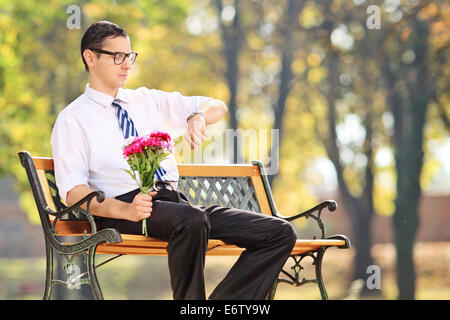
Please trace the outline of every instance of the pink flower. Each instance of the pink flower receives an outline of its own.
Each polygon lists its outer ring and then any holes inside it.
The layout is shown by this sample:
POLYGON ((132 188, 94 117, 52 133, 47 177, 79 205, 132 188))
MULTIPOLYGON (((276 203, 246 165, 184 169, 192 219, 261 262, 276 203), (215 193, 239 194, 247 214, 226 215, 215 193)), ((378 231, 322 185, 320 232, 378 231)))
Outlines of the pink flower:
POLYGON ((142 153, 143 151, 142 137, 136 137, 131 144, 130 144, 124 148, 123 153, 124 157, 127 158, 131 155, 134 154, 138 153, 142 153))
POLYGON ((128 159, 129 156, 133 154, 143 153, 147 147, 155 152, 162 151, 160 152, 168 151, 173 152, 174 146, 173 141, 168 133, 163 132, 159 131, 153 131, 148 135, 137 137, 133 139, 127 139, 126 143, 123 149, 123 154, 125 159, 128 159))

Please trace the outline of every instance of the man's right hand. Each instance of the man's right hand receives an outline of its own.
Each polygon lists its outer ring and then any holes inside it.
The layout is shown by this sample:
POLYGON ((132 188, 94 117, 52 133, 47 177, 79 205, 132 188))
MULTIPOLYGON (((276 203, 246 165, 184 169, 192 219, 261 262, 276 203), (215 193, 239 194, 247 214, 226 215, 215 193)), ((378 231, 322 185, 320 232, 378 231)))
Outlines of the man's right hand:
MULTIPOLYGON (((90 210, 92 214, 102 217, 129 220, 134 222, 138 222, 151 216, 153 203, 151 199, 157 194, 156 190, 147 194, 138 193, 130 204, 113 198, 106 197, 102 203, 98 203, 95 197, 91 203, 90 210)), ((88 194, 94 191, 94 190, 85 185, 78 185, 69 191, 67 195, 67 205, 70 206, 74 204, 88 194)), ((81 208, 86 209, 86 204, 83 204, 81 208)))
POLYGON ((130 205, 130 211, 129 220, 136 222, 138 222, 151 216, 153 204, 152 199, 157 193, 157 191, 153 191, 148 194, 139 193, 135 197, 130 205))

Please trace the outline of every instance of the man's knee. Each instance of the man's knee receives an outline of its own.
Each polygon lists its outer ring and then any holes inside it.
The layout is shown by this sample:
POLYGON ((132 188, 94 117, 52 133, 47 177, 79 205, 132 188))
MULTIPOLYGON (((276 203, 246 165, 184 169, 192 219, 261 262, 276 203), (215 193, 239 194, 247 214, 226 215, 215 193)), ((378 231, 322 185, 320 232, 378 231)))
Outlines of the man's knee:
POLYGON ((297 234, 294 225, 287 221, 282 220, 280 228, 280 235, 286 244, 287 246, 291 246, 292 248, 295 244, 297 239, 297 234))
POLYGON ((294 246, 297 240, 297 234, 294 225, 289 222, 286 222, 285 226, 286 230, 286 233, 288 237, 288 241, 292 243, 292 246, 294 246))
POLYGON ((184 217, 186 226, 188 230, 188 231, 192 232, 205 231, 209 234, 211 228, 208 217, 207 213, 205 210, 195 207, 191 207, 190 209, 186 211, 184 217))

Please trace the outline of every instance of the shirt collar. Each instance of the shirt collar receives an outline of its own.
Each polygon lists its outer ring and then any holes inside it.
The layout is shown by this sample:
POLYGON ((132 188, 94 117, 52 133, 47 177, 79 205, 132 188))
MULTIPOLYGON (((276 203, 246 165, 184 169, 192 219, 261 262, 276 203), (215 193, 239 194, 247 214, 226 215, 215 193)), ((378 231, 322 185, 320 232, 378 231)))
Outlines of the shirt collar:
POLYGON ((85 93, 90 99, 99 104, 105 107, 109 107, 111 106, 114 99, 119 99, 121 103, 125 104, 125 105, 129 103, 128 99, 126 97, 123 89, 119 87, 117 94, 115 98, 111 96, 91 88, 88 83, 86 86, 85 93))

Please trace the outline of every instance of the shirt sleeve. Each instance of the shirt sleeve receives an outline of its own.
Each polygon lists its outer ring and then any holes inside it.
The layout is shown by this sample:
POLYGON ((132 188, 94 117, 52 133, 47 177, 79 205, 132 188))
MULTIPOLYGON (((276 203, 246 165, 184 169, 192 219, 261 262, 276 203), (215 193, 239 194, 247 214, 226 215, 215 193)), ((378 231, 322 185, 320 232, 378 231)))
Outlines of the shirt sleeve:
POLYGON ((52 155, 54 161, 55 181, 62 200, 67 204, 67 193, 77 185, 84 185, 88 186, 89 170, 88 163, 89 153, 89 149, 87 141, 82 129, 75 117, 68 112, 62 112, 58 117, 54 125, 51 137, 52 155))
POLYGON ((187 117, 193 112, 198 111, 203 103, 208 100, 213 100, 212 98, 201 96, 184 96, 179 92, 167 92, 155 89, 149 89, 148 93, 154 101, 166 127, 173 138, 183 135, 187 128, 187 117))

